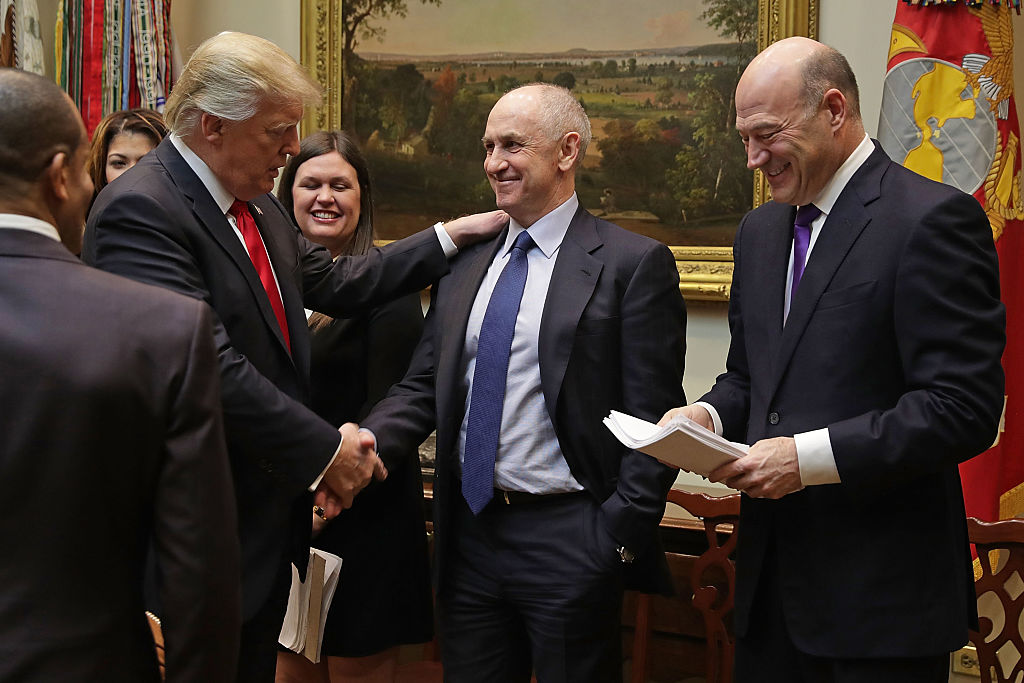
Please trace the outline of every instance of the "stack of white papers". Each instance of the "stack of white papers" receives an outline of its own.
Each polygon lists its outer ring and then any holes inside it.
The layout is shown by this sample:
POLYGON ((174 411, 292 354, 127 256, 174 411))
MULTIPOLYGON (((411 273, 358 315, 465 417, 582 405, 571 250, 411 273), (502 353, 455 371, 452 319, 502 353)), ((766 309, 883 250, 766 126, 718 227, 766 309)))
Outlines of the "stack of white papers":
POLYGON ((292 581, 287 610, 279 637, 280 644, 316 663, 320 662, 320 654, 324 627, 332 598, 338 584, 342 561, 340 557, 319 549, 311 548, 305 581, 300 581, 297 569, 292 565, 292 581))
POLYGON ((746 445, 729 441, 682 415, 678 415, 663 427, 617 411, 612 411, 603 421, 604 425, 627 447, 647 454, 668 465, 706 476, 722 464, 745 455, 750 448, 746 445))

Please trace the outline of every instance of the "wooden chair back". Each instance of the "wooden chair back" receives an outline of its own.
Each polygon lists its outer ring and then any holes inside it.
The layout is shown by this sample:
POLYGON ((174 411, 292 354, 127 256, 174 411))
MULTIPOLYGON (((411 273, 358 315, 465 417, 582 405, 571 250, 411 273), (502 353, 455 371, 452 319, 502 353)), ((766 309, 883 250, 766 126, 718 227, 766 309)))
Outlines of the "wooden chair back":
POLYGON ((982 683, 1017 683, 1024 679, 1024 590, 1024 519, 1011 519, 988 523, 972 517, 967 519, 969 539, 977 551, 980 574, 976 571, 975 587, 979 605, 980 618, 979 631, 970 631, 970 639, 977 649, 982 683))
MULTIPOLYGON (((705 634, 705 682, 710 683, 731 683, 735 645, 726 620, 733 607, 735 586, 735 569, 730 556, 735 548, 739 526, 740 494, 716 497, 673 489, 668 494, 668 502, 683 508, 702 521, 708 546, 693 564, 689 582, 692 593, 692 602, 703 618, 705 634), (724 587, 708 579, 709 572, 724 574, 727 580, 724 587), (718 526, 731 525, 731 532, 721 543, 718 526)), ((630 683, 646 683, 651 634, 651 605, 653 596, 641 594, 637 600, 630 683)))

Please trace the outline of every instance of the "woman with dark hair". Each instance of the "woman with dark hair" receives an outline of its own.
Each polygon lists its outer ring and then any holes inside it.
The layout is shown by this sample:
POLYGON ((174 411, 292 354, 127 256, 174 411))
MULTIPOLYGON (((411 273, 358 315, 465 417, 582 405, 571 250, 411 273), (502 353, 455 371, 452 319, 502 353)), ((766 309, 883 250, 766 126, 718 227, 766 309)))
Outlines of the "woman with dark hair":
MULTIPOLYGON (((340 580, 325 627, 321 664, 316 666, 292 652, 279 653, 277 683, 305 681, 394 681, 400 645, 430 641, 433 628, 432 601, 423 508, 423 488, 417 452, 399 454, 385 481, 376 481, 356 496, 353 506, 322 526, 312 544, 343 558, 340 580)), ((312 332, 311 407, 332 424, 361 421, 392 384, 403 378, 424 324, 418 295, 413 294, 377 308, 363 318, 339 320, 314 312, 308 320, 312 332)), ((373 212, 372 187, 365 159, 353 140, 343 131, 321 131, 302 139, 300 152, 284 168, 277 196, 307 238, 326 247, 333 256, 365 253, 373 246, 373 212)))
POLYGON ((93 134, 88 165, 88 170, 93 182, 96 195, 105 186, 137 163, 139 159, 157 146, 167 133, 167 128, 160 113, 149 109, 137 108, 113 112, 100 122, 93 134))

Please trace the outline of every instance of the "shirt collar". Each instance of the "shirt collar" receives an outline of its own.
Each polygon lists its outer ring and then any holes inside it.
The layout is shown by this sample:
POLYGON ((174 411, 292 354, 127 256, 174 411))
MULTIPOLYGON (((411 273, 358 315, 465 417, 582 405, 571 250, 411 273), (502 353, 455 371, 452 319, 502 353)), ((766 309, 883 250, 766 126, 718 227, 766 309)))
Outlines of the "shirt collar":
POLYGON ((20 214, 14 214, 0 213, 0 228, 22 230, 39 234, 49 237, 54 240, 60 242, 60 237, 58 232, 53 225, 40 219, 20 214))
MULTIPOLYGON (((574 192, 567 200, 532 224, 528 230, 532 239, 546 258, 551 258, 562 242, 567 231, 570 223, 578 208, 579 204, 577 196, 574 192)), ((510 219, 510 225, 507 237, 501 253, 504 255, 510 251, 515 240, 524 229, 515 219, 510 219)))
POLYGON ((172 132, 169 137, 171 142, 189 166, 193 170, 212 197, 222 213, 227 214, 235 200, 234 196, 224 188, 222 184, 209 167, 194 151, 190 149, 181 137, 172 132))
POLYGON ((867 134, 834 174, 813 203, 825 215, 830 214, 836 202, 851 178, 870 156, 874 150, 874 146, 867 134))

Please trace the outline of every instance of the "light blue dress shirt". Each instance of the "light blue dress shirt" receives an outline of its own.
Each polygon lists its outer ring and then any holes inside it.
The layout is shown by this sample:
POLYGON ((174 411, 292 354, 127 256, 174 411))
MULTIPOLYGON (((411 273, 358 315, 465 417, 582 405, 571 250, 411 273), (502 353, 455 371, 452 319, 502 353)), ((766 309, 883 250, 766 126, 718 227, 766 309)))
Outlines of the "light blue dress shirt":
MULTIPOLYGON (((542 391, 539 352, 539 332, 548 289, 560 247, 579 204, 575 193, 568 200, 530 226, 528 230, 537 246, 528 252, 528 275, 513 337, 495 468, 495 488, 544 494, 582 490, 582 486, 573 477, 559 445, 542 391)), ((465 361, 464 380, 468 390, 464 418, 460 429, 458 447, 460 466, 464 458, 466 430, 470 404, 473 399, 472 384, 481 324, 495 284, 508 259, 515 239, 524 228, 512 219, 506 240, 495 256, 478 291, 468 320, 463 357, 465 361)))

